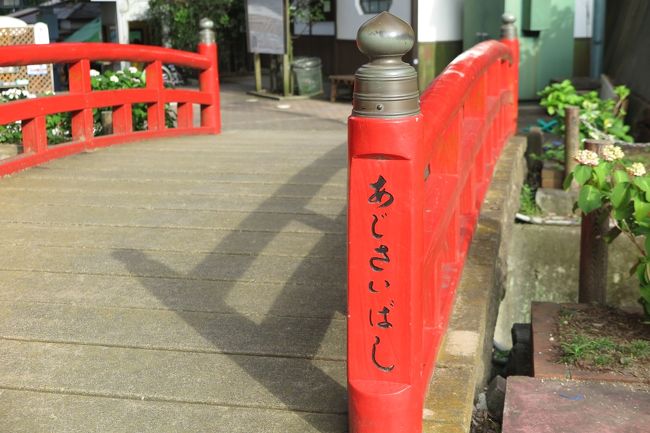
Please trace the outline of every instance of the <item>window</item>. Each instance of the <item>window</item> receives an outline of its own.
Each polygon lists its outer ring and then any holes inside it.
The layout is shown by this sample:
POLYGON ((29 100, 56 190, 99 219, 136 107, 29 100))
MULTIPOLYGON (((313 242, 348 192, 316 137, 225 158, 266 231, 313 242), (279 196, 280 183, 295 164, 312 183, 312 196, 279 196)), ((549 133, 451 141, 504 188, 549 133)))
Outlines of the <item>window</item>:
POLYGON ((365 14, 370 14, 379 13, 385 11, 389 11, 392 4, 392 0, 360 0, 360 4, 362 9, 365 14))

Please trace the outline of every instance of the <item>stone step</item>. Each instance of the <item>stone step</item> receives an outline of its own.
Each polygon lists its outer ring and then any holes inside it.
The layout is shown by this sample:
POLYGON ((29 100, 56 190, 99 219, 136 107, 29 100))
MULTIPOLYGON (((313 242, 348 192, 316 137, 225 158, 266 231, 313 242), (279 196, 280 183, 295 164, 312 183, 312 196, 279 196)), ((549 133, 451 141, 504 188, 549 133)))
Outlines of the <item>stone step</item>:
MULTIPOLYGON (((294 358, 268 357, 138 349, 4 340, 0 340, 0 389, 7 389, 106 397, 213 405, 235 405, 241 407, 293 410, 335 414, 346 413, 345 363, 337 361, 313 360, 294 358)), ((96 419, 96 414, 86 414, 96 419)))
POLYGON ((345 320, 341 314, 336 319, 324 318, 263 316, 247 316, 239 313, 222 302, 220 307, 225 313, 218 313, 97 307, 7 302, 0 302, 0 338, 24 341, 39 341, 148 349, 211 353, 250 354, 258 356, 291 357, 313 359, 345 360, 345 320))
POLYGON ((4 302, 15 302, 72 305, 84 307, 97 307, 172 310, 194 312, 225 313, 237 313, 248 316, 262 316, 266 315, 287 317, 340 318, 345 315, 346 295, 344 286, 326 286, 304 285, 287 282, 277 283, 186 280, 169 278, 155 278, 106 275, 93 275, 21 271, 0 271, 0 300, 4 302))
MULTIPOLYGON (((302 214, 257 212, 253 213, 223 211, 176 209, 153 209, 127 206, 123 207, 99 207, 78 205, 79 200, 74 203, 49 206, 34 202, 5 204, 0 215, 0 222, 15 222, 39 224, 64 225, 165 228, 180 228, 211 231, 220 230, 271 232, 325 233, 340 234, 345 233, 345 220, 343 215, 335 219, 332 215, 308 214, 308 209, 302 214)), ((339 202, 338 207, 330 208, 333 213, 337 211, 342 212, 345 202, 339 202)))
POLYGON ((254 432, 275 433, 347 433, 347 419, 346 415, 323 414, 270 409, 185 403, 105 397, 101 398, 72 394, 60 394, 0 389, 0 431, 8 433, 30 433, 47 431, 73 433, 150 433, 173 432, 249 433, 254 432))
POLYGON ((0 255, 0 270, 29 270, 76 274, 113 275, 131 276, 136 278, 145 277, 161 277, 187 280, 226 281, 240 281, 265 283, 269 282, 282 283, 291 282, 297 284, 324 286, 343 286, 345 282, 345 260, 341 258, 262 256, 229 255, 218 252, 211 254, 196 254, 156 251, 146 252, 135 250, 87 249, 57 247, 44 247, 36 248, 13 246, 7 254, 0 255))
POLYGON ((299 257, 311 256, 316 257, 345 257, 346 247, 346 236, 341 233, 280 233, 247 231, 237 232, 225 230, 193 230, 181 228, 149 228, 86 226, 61 226, 24 223, 5 223, 0 226, 0 236, 6 249, 12 246, 52 246, 87 248, 122 249, 135 249, 143 251, 157 251, 182 252, 206 254, 214 252, 217 247, 219 252, 227 254, 254 255, 269 255, 299 257))

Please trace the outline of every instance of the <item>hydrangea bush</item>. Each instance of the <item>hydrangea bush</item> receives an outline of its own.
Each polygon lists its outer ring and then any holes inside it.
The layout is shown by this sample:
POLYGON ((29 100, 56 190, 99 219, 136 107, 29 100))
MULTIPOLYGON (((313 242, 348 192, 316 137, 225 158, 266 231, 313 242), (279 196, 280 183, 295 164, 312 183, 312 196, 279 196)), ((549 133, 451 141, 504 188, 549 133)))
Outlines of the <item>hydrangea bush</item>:
POLYGON ((585 214, 601 209, 608 215, 613 227, 606 236, 609 243, 622 234, 631 241, 639 253, 639 257, 632 270, 638 277, 640 284, 640 302, 644 309, 646 317, 650 319, 650 231, 650 178, 644 165, 638 162, 628 162, 622 149, 614 145, 607 145, 602 148, 601 155, 588 150, 579 151, 576 157, 578 164, 564 182, 567 189, 574 181, 580 186, 577 207, 585 214))
MULTIPOLYGON (((70 117, 68 113, 59 113, 46 116, 46 126, 48 142, 52 144, 56 144, 70 139, 70 117)), ((5 125, 0 125, 0 143, 7 143, 16 144, 22 142, 22 121, 18 121, 5 125)), ((35 98, 36 96, 25 89, 11 88, 0 92, 0 103, 10 102, 25 99, 35 98)))
MULTIPOLYGON (((106 71, 102 73, 94 69, 90 69, 91 85, 92 90, 110 90, 136 88, 143 88, 146 84, 146 73, 132 66, 120 71, 106 71)), ((46 126, 49 144, 55 144, 71 140, 71 118, 70 113, 58 113, 46 116, 46 126)), ((0 143, 12 143, 16 144, 22 142, 21 121, 6 125, 0 125, 0 143)), ((132 104, 133 126, 134 131, 147 130, 147 104, 132 104)), ((0 93, 0 103, 37 97, 26 90, 14 88, 6 90, 0 93)), ((100 135, 104 133, 101 122, 101 109, 93 109, 95 135, 100 135)), ((166 109, 166 123, 168 127, 174 127, 175 114, 167 104, 166 109)))

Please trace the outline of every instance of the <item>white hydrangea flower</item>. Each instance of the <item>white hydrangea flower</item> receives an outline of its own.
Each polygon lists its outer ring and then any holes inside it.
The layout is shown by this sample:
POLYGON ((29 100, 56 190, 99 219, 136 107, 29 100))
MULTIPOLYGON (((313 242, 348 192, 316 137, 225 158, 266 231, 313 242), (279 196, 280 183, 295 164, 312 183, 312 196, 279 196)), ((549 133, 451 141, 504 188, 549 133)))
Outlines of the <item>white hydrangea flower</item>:
POLYGON ((133 74, 137 73, 138 71, 138 69, 136 67, 132 66, 131 65, 128 69, 129 72, 133 74))
POLYGON ((140 83, 141 81, 141 80, 137 78, 133 78, 133 81, 137 83, 140 83))
POLYGON ((92 77, 96 77, 100 75, 99 71, 98 71, 94 69, 90 69, 90 76, 92 77))
POLYGON ((119 78, 117 76, 113 75, 110 77, 110 81, 115 83, 119 82, 119 78))
POLYGON ((117 75, 123 75, 124 73, 124 71, 120 70, 119 70, 115 72, 117 75))
POLYGON ((621 147, 613 145, 606 145, 602 151, 602 155, 605 160, 609 162, 613 162, 613 161, 622 159, 625 155, 621 147))
POLYGON ((577 152, 577 154, 575 158, 577 162, 583 165, 591 166, 595 167, 600 163, 597 153, 587 150, 582 150, 577 152))
POLYGON ((644 165, 642 163, 636 162, 631 165, 631 166, 627 168, 627 172, 632 176, 639 177, 644 176, 646 173, 646 169, 644 165))

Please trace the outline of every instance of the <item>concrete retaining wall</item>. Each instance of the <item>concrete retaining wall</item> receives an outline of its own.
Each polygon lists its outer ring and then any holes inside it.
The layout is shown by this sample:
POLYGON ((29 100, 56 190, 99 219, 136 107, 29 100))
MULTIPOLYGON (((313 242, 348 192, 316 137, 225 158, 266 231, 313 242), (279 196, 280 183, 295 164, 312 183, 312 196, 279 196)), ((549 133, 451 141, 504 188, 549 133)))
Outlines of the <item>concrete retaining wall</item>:
MULTIPOLYGON (((576 302, 578 290, 580 228, 576 227, 518 224, 514 226, 511 246, 508 259, 506 293, 500 307, 495 340, 507 347, 511 347, 510 332, 513 323, 530 323, 530 301, 576 302)), ((609 248, 608 283, 608 303, 617 306, 638 306, 637 301, 639 294, 637 277, 629 277, 629 270, 636 259, 635 250, 630 241, 621 235, 609 248)))
POLYGON ((524 179, 525 165, 523 157, 525 142, 524 137, 513 137, 505 148, 495 170, 494 178, 484 201, 477 229, 471 245, 458 289, 450 324, 440 351, 427 399, 423 416, 425 433, 468 433, 470 428, 473 405, 476 391, 484 386, 489 373, 493 337, 499 304, 504 292, 507 268, 507 258, 515 213, 519 206, 519 194, 524 179))

